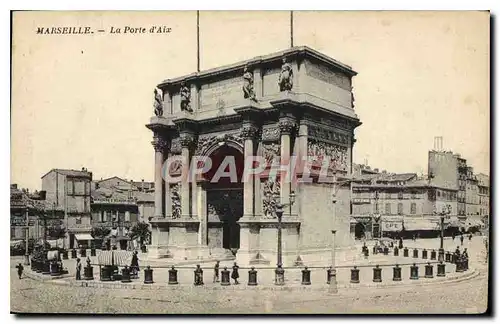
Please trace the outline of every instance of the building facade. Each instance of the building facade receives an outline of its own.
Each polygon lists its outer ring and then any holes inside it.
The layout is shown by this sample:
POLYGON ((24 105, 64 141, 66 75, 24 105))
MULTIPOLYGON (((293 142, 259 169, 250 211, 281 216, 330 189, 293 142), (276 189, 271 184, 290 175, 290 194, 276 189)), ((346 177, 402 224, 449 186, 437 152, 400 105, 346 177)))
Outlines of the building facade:
POLYGON ((42 189, 46 194, 46 204, 56 210, 62 210, 63 214, 64 226, 67 230, 67 236, 65 240, 66 247, 73 248, 77 248, 80 241, 86 245, 92 239, 90 235, 91 227, 91 193, 92 173, 83 168, 82 170, 54 169, 42 176, 42 189))
MULTIPOLYGON (((235 253, 239 264, 274 263, 277 255, 277 235, 278 221, 274 207, 277 201, 273 197, 277 194, 282 202, 288 202, 292 190, 298 198, 291 207, 285 208, 283 216, 283 262, 286 267, 299 260, 311 262, 327 258, 331 252, 332 230, 336 230, 335 243, 340 248, 353 245, 349 233, 350 193, 349 185, 329 183, 286 183, 284 177, 270 177, 266 171, 245 182, 241 181, 244 159, 255 155, 265 157, 266 161, 286 162, 292 156, 316 156, 318 160, 311 163, 317 166, 323 158, 330 157, 329 175, 335 174, 339 182, 351 173, 354 129, 361 124, 354 110, 351 78, 357 74, 351 68, 307 47, 296 47, 281 52, 255 58, 247 61, 162 82, 155 91, 155 115, 147 126, 153 133, 153 145, 155 152, 155 212, 152 220, 153 234, 149 258, 199 259, 235 253), (162 172, 164 162, 173 155, 184 161, 168 168, 169 175, 186 174, 193 156, 211 157, 213 164, 211 169, 191 182, 165 183, 162 172), (212 177, 225 156, 233 156, 237 166, 237 183, 212 182, 212 177), (332 192, 336 192, 337 204, 333 205, 332 192)), ((311 177, 318 179, 318 170, 312 168, 311 177)))
POLYGON ((426 232, 430 235, 435 234, 440 230, 440 219, 436 214, 449 207, 451 211, 446 221, 447 225, 457 215, 457 190, 430 185, 428 180, 418 179, 416 174, 382 174, 355 177, 352 186, 352 198, 351 235, 354 239, 372 239, 386 236, 390 237, 411 236, 417 232, 426 232))
POLYGON ((490 183, 489 176, 481 173, 476 175, 478 183, 478 200, 479 216, 489 216, 490 212, 490 206, 489 202, 490 198, 490 183))

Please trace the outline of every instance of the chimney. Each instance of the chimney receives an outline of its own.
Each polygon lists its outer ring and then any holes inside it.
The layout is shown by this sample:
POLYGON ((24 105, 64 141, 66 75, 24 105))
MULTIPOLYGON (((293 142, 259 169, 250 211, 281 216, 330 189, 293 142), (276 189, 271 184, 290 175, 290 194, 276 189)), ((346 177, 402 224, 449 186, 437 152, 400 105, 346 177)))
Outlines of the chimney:
POLYGON ((144 191, 144 179, 142 179, 141 182, 141 191, 144 191))
POLYGON ((380 169, 376 168, 373 170, 378 173, 380 171, 378 170, 380 169))

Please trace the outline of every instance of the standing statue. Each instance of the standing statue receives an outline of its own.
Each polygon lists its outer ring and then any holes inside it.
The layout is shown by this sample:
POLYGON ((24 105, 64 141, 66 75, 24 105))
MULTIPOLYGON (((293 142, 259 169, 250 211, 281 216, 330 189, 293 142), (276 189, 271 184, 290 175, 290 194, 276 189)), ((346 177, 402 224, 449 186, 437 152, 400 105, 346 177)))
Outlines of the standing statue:
POLYGON ((154 91, 154 95, 155 99, 154 104, 154 109, 155 115, 159 117, 163 116, 163 110, 162 95, 159 89, 155 88, 154 91))
POLYGON ((244 98, 256 101, 254 90, 254 82, 253 73, 249 71, 247 66, 245 66, 244 69, 243 78, 244 82, 242 87, 244 95, 244 98))
POLYGON ((283 57, 283 62, 280 75, 279 78, 278 83, 280 91, 289 91, 292 89, 293 85, 293 72, 291 64, 287 62, 286 57, 283 57))
POLYGON ((186 85, 184 81, 183 83, 182 81, 180 90, 181 104, 181 111, 185 111, 192 112, 191 104, 190 101, 191 97, 190 88, 187 86, 186 85))

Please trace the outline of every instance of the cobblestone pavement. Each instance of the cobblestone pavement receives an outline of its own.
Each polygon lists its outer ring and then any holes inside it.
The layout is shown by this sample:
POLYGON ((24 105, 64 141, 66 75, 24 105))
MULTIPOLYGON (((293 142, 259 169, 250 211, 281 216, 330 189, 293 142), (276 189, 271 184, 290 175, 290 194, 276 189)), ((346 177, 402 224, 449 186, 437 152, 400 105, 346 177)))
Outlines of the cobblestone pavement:
MULTIPOLYGON (((479 262, 480 258, 482 239, 477 236, 468 246, 472 260, 479 259, 473 263, 480 273, 476 278, 459 282, 446 282, 433 285, 404 285, 387 287, 360 289, 342 289, 336 294, 332 294, 327 291, 292 291, 254 290, 233 290, 229 291, 204 289, 150 290, 104 289, 62 286, 45 283, 26 278, 18 280, 14 270, 15 262, 11 261, 11 312, 95 313, 213 313, 251 314, 256 313, 433 313, 478 313, 486 311, 487 299, 487 279, 486 264, 479 262)), ((209 279, 212 271, 206 271, 205 280, 209 279)), ((324 282, 326 274, 320 273, 320 280, 324 282)), ((457 247, 453 242, 448 242, 451 247, 457 247)), ((246 282, 246 274, 242 279, 246 282)))

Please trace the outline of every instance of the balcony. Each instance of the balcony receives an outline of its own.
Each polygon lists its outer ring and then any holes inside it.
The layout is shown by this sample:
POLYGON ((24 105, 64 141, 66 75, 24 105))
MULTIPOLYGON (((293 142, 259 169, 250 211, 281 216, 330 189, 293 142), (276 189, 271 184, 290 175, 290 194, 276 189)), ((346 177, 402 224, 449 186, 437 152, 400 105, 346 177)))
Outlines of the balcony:
POLYGON ((136 222, 126 221, 119 221, 121 222, 115 221, 114 222, 108 221, 104 222, 96 221, 93 220, 92 222, 92 226, 101 226, 110 228, 117 227, 129 227, 129 228, 136 224, 136 222))

